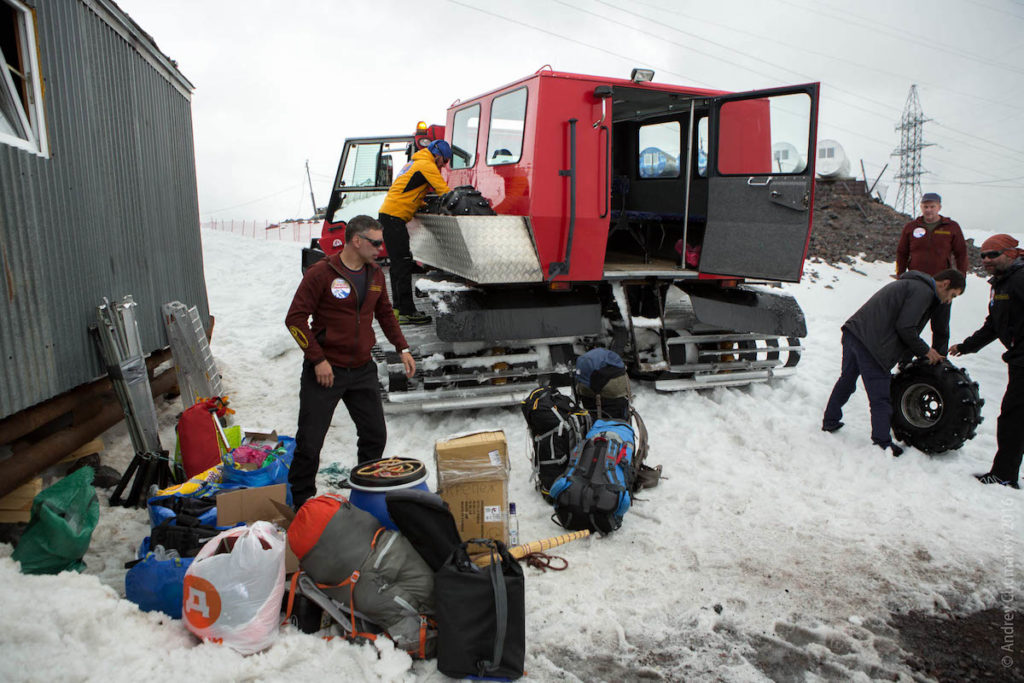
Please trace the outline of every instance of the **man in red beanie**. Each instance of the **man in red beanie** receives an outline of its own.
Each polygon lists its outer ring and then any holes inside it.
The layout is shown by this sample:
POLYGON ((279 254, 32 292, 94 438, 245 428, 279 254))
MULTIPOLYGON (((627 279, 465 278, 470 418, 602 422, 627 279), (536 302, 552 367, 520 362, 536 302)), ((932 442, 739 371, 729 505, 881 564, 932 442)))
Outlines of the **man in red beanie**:
POLYGON ((997 338, 1007 347, 1002 359, 1008 364, 1008 382, 997 424, 997 450, 990 472, 975 476, 984 484, 996 483, 1018 489, 1019 472, 1024 448, 1024 257, 1024 252, 1018 248, 1018 241, 1008 234, 997 234, 985 240, 981 248, 982 265, 991 276, 989 281, 991 289, 988 314, 982 327, 962 342, 951 347, 950 354, 955 356, 976 352, 997 338))
MULTIPOLYGON (((897 247, 896 262, 897 277, 908 270, 916 270, 933 276, 944 269, 953 268, 966 275, 968 268, 968 260, 966 244, 961 228, 955 221, 939 214, 941 207, 941 196, 935 192, 924 193, 920 204, 922 215, 907 223, 904 227, 897 247)), ((946 355, 949 340, 950 304, 946 302, 936 309, 931 318, 932 346, 940 355, 946 355)))

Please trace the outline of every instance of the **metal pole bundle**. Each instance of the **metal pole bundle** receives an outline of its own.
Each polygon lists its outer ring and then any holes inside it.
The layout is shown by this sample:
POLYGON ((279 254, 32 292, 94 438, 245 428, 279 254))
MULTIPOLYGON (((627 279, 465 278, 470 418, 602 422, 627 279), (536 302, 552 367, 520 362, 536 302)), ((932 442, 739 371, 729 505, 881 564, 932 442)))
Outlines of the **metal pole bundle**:
POLYGON ((144 504, 151 486, 165 487, 177 479, 172 473, 169 464, 168 452, 161 448, 157 418, 136 318, 136 303, 129 294, 119 304, 112 304, 106 297, 97 309, 97 324, 91 328, 101 356, 122 407, 135 454, 132 461, 111 496, 110 504, 128 507, 144 504), (130 482, 131 487, 127 496, 121 497, 130 482))

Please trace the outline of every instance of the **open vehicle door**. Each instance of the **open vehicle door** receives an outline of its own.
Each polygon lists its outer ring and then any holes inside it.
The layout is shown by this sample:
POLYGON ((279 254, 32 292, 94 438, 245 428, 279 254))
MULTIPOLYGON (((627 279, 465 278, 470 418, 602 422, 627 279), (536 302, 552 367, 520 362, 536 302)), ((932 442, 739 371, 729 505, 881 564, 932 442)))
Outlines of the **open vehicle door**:
POLYGON ((700 263, 701 273, 794 282, 800 279, 811 227, 819 84, 811 84, 742 93, 712 98, 709 122, 708 176, 709 180, 707 222, 700 263))
POLYGON ((376 216, 378 208, 396 173, 408 160, 413 140, 412 135, 346 139, 325 216, 327 223, 337 223, 360 213, 376 216), (355 203, 369 197, 376 197, 376 206, 353 213, 347 210, 355 203))

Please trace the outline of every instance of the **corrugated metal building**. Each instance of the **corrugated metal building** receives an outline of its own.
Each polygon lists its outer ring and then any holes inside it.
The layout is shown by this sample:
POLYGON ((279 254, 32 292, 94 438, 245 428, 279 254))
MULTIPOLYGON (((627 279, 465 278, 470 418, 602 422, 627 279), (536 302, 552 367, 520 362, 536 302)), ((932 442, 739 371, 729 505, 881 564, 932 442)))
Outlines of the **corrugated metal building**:
POLYGON ((0 0, 0 65, 7 74, 0 74, 0 353, 0 419, 94 379, 104 373, 87 330, 103 297, 117 300, 130 293, 138 303, 140 333, 147 353, 167 345, 159 306, 174 299, 198 307, 205 325, 209 323, 200 237, 190 101, 192 85, 159 50, 153 40, 110 0, 0 0))

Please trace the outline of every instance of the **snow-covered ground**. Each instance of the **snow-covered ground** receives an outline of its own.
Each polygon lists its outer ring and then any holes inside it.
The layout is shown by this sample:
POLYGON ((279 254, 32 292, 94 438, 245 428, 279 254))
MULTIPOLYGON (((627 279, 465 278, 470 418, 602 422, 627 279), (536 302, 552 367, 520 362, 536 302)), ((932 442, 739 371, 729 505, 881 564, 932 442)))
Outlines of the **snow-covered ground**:
MULTIPOLYGON (((1024 596, 1024 494, 1004 487, 979 485, 970 474, 987 471, 995 448, 995 420, 1007 375, 998 344, 960 361, 981 385, 986 422, 960 451, 932 458, 911 448, 898 460, 870 444, 867 400, 860 389, 847 406, 841 433, 820 432, 821 413, 840 367, 840 324, 890 277, 891 263, 838 268, 809 262, 803 283, 790 287, 808 318, 807 352, 793 378, 770 385, 664 395, 639 385, 635 404, 647 423, 651 447, 648 463, 663 465, 667 479, 642 495, 617 533, 565 545, 554 552, 570 562, 564 573, 527 569, 527 669, 531 680, 631 680, 652 676, 671 680, 760 681, 770 677, 824 679, 911 678, 885 620, 892 610, 967 611, 1003 605, 1000 595, 1010 591, 1019 610, 1024 596)), ((124 598, 124 568, 149 528, 145 512, 103 506, 83 575, 23 576, 10 558, 11 546, 0 544, 0 680, 310 680, 327 676, 349 680, 443 680, 432 662, 416 662, 385 644, 381 652, 284 628, 277 643, 265 653, 245 658, 221 646, 198 643, 177 620, 139 610, 124 598)), ((224 233, 203 231, 210 308, 217 319, 212 345, 239 422, 295 433, 301 355, 282 322, 299 278, 299 244, 255 241, 224 233)), ((521 539, 537 539, 560 532, 530 484, 526 428, 518 407, 439 415, 404 415, 389 418, 388 454, 421 458, 431 467, 434 440, 471 429, 504 428, 512 457, 511 498, 518 503, 521 539)), ((965 296, 953 303, 952 342, 958 342, 982 321, 989 290, 982 279, 971 276, 965 296)), ((344 410, 339 409, 323 452, 323 463, 354 464, 355 432, 344 410)), ((130 444, 123 425, 105 434, 106 462, 120 468, 130 460, 130 444)), ((177 402, 159 407, 164 445, 172 444, 177 402)))

